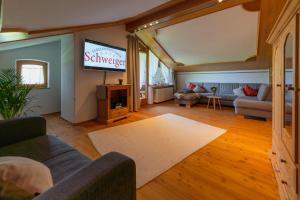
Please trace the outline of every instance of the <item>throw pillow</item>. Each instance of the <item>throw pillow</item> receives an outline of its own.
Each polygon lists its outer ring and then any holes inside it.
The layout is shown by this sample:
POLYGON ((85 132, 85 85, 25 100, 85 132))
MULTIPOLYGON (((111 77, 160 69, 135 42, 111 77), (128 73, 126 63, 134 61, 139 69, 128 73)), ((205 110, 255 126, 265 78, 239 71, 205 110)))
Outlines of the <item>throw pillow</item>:
POLYGON ((241 97, 245 96, 245 94, 242 87, 238 87, 240 88, 233 89, 233 92, 235 96, 241 97))
POLYGON ((257 95, 257 99, 260 101, 264 101, 266 98, 269 92, 269 86, 265 84, 261 84, 258 91, 257 95))
POLYGON ((18 190, 19 192, 15 194, 21 194, 27 196, 39 194, 47 190, 54 185, 53 183, 50 171, 47 166, 39 162, 32 160, 28 158, 20 157, 8 156, 10 157, 0 157, 0 185, 1 183, 0 199, 3 199, 3 197, 9 197, 13 200, 15 198, 14 193, 10 194, 11 190, 12 191, 18 190))
POLYGON ((206 89, 202 86, 198 85, 192 90, 196 93, 205 93, 206 91, 206 89))
POLYGON ((196 85, 192 83, 190 83, 187 85, 187 89, 192 90, 196 87, 196 85))
POLYGON ((257 96, 257 90, 253 88, 248 85, 246 85, 243 89, 244 92, 246 96, 257 96))

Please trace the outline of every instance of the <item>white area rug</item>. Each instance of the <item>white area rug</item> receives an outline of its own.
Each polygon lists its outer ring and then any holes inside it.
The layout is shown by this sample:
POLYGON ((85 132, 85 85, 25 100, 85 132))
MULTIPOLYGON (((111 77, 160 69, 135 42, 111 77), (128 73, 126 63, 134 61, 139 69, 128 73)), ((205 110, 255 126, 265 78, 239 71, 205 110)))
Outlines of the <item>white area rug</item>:
POLYGON ((99 153, 103 155, 112 151, 117 151, 130 157, 136 162, 137 178, 137 188, 142 186, 184 159, 191 154, 223 134, 226 130, 215 127, 176 115, 172 114, 165 114, 160 116, 110 128, 99 130, 88 134, 93 144, 99 153))

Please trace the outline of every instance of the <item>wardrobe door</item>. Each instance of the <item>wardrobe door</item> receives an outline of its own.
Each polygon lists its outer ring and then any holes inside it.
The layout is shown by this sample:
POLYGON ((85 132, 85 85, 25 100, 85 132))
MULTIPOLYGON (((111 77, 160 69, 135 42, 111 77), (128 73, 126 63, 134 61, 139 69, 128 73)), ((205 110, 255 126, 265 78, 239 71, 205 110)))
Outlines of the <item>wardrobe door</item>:
POLYGON ((281 120, 282 112, 282 73, 283 69, 282 52, 281 54, 282 47, 280 39, 274 46, 273 51, 273 64, 274 62, 273 71, 273 139, 278 140, 276 141, 281 140, 282 124, 281 120))
POLYGON ((297 146, 297 140, 298 138, 296 133, 297 129, 297 122, 298 124, 296 113, 297 103, 297 99, 295 91, 296 91, 296 80, 298 60, 296 53, 297 47, 298 45, 296 41, 298 37, 296 32, 298 25, 296 22, 297 18, 294 18, 288 26, 285 33, 283 35, 284 38, 283 57, 284 62, 283 67, 282 99, 283 118, 282 125, 282 141, 291 158, 296 162, 298 161, 296 148, 297 146))

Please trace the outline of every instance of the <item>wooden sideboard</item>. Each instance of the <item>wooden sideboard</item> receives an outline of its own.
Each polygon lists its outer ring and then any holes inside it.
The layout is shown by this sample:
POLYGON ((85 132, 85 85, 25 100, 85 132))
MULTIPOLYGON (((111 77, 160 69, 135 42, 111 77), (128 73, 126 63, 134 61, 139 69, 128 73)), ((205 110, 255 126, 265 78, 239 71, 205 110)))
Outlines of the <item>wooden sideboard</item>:
POLYGON ((300 122, 299 111, 300 108, 299 103, 300 91, 299 87, 300 83, 299 56, 299 39, 300 35, 299 32, 300 24, 299 20, 300 4, 300 0, 288 0, 267 41, 273 46, 272 87, 273 85, 273 116, 272 139, 271 161, 278 184, 280 198, 283 200, 299 200, 299 187, 300 183, 299 178, 299 132, 299 126, 300 122))
POLYGON ((127 117, 129 113, 129 105, 130 101, 129 100, 130 96, 129 95, 130 85, 99 85, 98 87, 97 85, 97 90, 98 118, 97 116, 98 121, 102 122, 103 123, 110 123, 127 117))

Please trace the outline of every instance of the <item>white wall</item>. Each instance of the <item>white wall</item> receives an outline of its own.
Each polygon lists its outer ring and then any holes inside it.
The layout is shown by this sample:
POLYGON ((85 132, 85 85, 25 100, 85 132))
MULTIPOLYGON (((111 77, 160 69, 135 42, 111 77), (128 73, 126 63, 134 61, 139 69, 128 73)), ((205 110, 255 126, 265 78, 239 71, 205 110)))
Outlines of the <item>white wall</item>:
POLYGON ((206 82, 227 83, 269 83, 269 70, 240 70, 238 71, 225 71, 203 72, 177 72, 176 74, 176 78, 177 88, 180 89, 185 88, 186 84, 190 82, 206 82))
POLYGON ((34 97, 34 101, 29 105, 33 110, 35 112, 29 112, 28 115, 38 115, 59 112, 61 107, 60 103, 61 85, 61 78, 60 74, 61 66, 61 58, 60 53, 61 49, 61 45, 60 41, 56 41, 52 42, 28 47, 16 48, 17 49, 4 50, 0 48, 0 69, 10 68, 14 68, 16 60, 21 59, 31 59, 40 60, 44 61, 49 62, 49 88, 45 89, 34 89, 30 92, 30 96, 34 97))
POLYGON ((62 36, 61 41, 61 95, 61 117, 70 122, 74 123, 75 121, 75 80, 74 75, 75 77, 74 62, 74 38, 72 34, 68 35, 62 36))
MULTIPOLYGON (((88 70, 83 70, 83 49, 84 39, 89 39, 116 46, 124 48, 128 47, 127 46, 127 33, 124 26, 117 26, 114 27, 98 29, 82 31, 74 33, 74 37, 75 65, 75 118, 74 122, 77 123, 97 118, 96 85, 103 84, 104 78, 104 71, 88 70)), ((107 72, 107 83, 117 83, 119 78, 123 78, 125 84, 127 75, 123 72, 107 72)))

